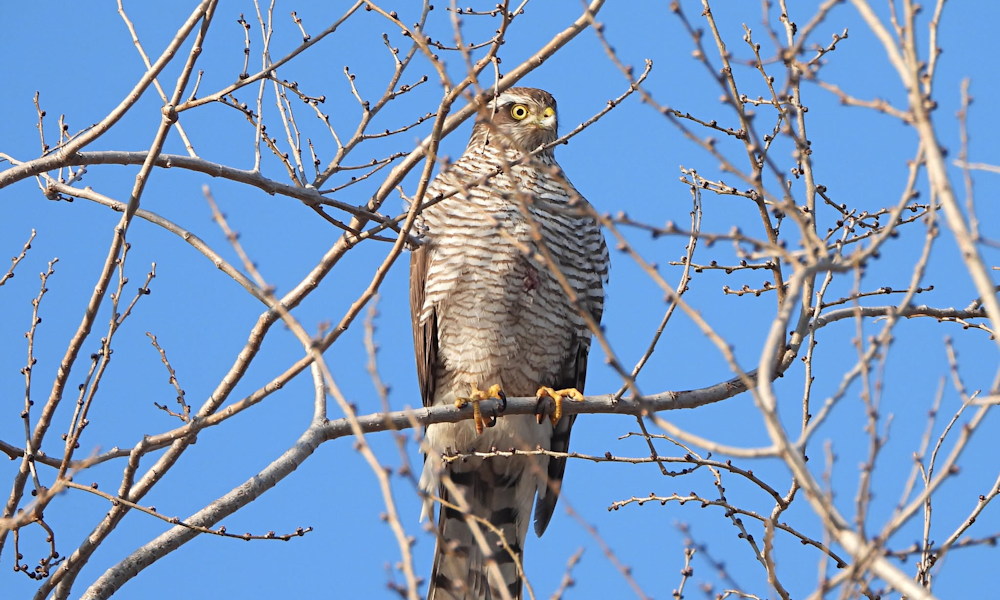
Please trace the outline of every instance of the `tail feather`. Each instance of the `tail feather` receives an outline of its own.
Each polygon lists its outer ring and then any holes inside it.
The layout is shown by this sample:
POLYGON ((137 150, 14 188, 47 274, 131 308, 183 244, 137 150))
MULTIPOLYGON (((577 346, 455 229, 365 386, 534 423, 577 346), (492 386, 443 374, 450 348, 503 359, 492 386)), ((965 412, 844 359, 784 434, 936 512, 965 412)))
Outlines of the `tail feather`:
POLYGON ((464 463, 452 463, 452 467, 442 474, 439 494, 443 502, 438 517, 438 538, 428 596, 428 600, 521 600, 522 593, 521 561, 533 497, 536 491, 537 479, 524 473, 525 462, 523 458, 494 459, 464 463))

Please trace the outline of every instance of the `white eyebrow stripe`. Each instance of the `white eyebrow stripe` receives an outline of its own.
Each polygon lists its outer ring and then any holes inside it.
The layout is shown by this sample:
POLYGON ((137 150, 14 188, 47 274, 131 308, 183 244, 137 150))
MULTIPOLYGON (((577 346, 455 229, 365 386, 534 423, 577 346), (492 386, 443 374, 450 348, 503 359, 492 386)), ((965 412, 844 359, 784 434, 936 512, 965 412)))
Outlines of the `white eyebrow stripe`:
POLYGON ((505 92, 496 98, 496 106, 502 106, 509 103, 523 103, 527 104, 532 102, 532 98, 517 94, 512 94, 505 92))

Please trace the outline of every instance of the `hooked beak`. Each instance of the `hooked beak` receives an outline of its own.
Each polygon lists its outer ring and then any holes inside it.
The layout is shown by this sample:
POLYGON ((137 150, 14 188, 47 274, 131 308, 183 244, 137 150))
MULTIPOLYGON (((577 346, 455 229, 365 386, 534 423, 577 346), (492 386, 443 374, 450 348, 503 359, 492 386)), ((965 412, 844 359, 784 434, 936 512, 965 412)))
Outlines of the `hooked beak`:
POLYGON ((555 110, 551 107, 547 107, 533 120, 532 125, 542 129, 555 130, 556 126, 556 119, 555 110))

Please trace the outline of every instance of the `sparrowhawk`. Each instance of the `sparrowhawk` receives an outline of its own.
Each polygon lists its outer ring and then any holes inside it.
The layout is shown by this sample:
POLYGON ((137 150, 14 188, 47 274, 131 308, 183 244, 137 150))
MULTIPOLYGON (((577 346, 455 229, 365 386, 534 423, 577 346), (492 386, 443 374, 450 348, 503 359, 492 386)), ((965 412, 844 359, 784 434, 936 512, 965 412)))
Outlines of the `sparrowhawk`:
POLYGON ((553 513, 567 460, 541 455, 509 455, 510 449, 567 451, 574 415, 559 419, 562 397, 582 398, 591 333, 586 314, 595 323, 601 319, 609 262, 606 244, 592 209, 556 163, 550 144, 557 139, 556 99, 538 89, 511 88, 485 103, 463 156, 443 170, 428 187, 417 225, 424 242, 411 257, 411 306, 418 374, 424 406, 474 404, 475 419, 428 425, 425 440, 426 463, 419 484, 432 503, 439 502, 438 537, 428 598, 432 600, 522 598, 521 556, 533 500, 537 497, 534 529, 541 536, 553 513), (537 396, 548 404, 549 420, 531 415, 482 416, 477 403, 485 398, 537 396), (508 456, 446 458, 457 453, 507 451, 508 456))

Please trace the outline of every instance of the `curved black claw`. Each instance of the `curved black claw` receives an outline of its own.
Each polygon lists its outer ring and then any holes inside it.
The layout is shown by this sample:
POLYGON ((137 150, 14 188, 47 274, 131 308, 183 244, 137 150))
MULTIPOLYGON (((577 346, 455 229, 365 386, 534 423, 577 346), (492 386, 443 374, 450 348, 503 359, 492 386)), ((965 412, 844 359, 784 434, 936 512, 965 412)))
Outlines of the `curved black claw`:
POLYGON ((485 427, 490 428, 495 426, 498 418, 507 409, 507 398, 505 393, 501 390, 499 390, 496 396, 498 403, 493 409, 488 421, 484 421, 485 427))
POLYGON ((548 406, 549 396, 544 394, 537 396, 534 412, 538 424, 540 425, 545 417, 549 414, 548 406))

